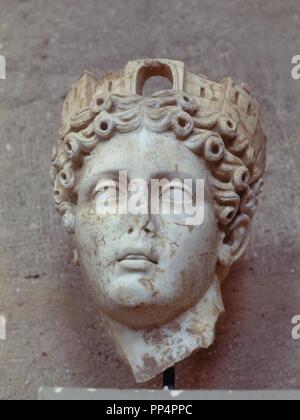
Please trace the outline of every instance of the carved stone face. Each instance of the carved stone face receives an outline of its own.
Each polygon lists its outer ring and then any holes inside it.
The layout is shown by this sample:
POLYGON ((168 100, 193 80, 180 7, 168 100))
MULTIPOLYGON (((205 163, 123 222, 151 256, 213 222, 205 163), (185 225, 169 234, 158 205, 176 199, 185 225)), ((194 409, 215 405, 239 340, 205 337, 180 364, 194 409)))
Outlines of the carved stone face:
POLYGON ((130 134, 117 134, 107 142, 99 145, 85 161, 79 183, 79 198, 76 210, 76 241, 81 266, 103 312, 112 318, 133 327, 140 328, 160 325, 180 314, 200 300, 211 285, 215 274, 219 251, 222 241, 215 214, 213 198, 208 181, 209 172, 204 161, 194 154, 172 135, 154 134, 144 129, 130 134), (152 179, 205 179, 204 222, 198 227, 185 224, 186 214, 154 215, 110 214, 105 215, 97 213, 97 201, 101 199, 103 181, 116 179, 120 171, 128 171, 128 181, 135 179, 143 179, 149 186, 152 179))
POLYGON ((51 175, 56 206, 68 231, 75 240, 75 263, 79 262, 85 278, 103 313, 104 324, 116 345, 119 355, 131 368, 137 381, 143 383, 192 354, 197 349, 210 347, 214 340, 217 320, 224 311, 220 285, 228 274, 231 266, 241 257, 247 246, 252 222, 257 206, 266 164, 266 138, 260 126, 260 110, 257 102, 243 85, 238 85, 228 78, 219 83, 186 71, 183 62, 156 59, 129 62, 123 71, 111 73, 99 80, 89 73, 84 73, 68 94, 64 103, 59 143, 53 150, 51 175), (180 180, 181 189, 169 184, 169 192, 174 211, 168 214, 163 210, 164 194, 155 212, 152 207, 153 193, 153 182, 180 180), (144 83, 148 78, 159 75, 172 80, 173 89, 142 96, 144 83), (142 204, 143 212, 123 211, 132 198, 138 196, 142 204), (179 196, 183 203, 194 203, 179 214, 176 210, 179 196), (201 207, 200 219, 193 217, 189 211, 195 205, 201 207), (198 202, 197 182, 204 180, 204 189, 198 202), (186 179, 194 181, 192 188, 181 188, 186 179), (108 204, 107 211, 103 213, 103 201, 108 204))

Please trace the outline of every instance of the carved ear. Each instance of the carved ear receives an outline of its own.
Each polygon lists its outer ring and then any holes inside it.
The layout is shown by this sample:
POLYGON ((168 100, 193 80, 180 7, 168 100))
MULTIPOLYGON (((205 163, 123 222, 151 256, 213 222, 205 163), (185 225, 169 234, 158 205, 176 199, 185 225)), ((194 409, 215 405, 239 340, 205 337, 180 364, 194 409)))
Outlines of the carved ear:
POLYGON ((251 222, 250 218, 246 215, 240 215, 226 233, 223 235, 219 250, 219 261, 223 266, 228 268, 234 264, 241 257, 245 251, 249 242, 250 236, 251 226, 251 222))
POLYGON ((67 96, 64 102, 62 116, 62 125, 60 131, 60 135, 62 139, 69 131, 70 129, 70 121, 72 117, 73 117, 81 111, 87 108, 90 104, 97 87, 97 80, 95 76, 89 72, 85 72, 80 78, 72 87, 67 96))

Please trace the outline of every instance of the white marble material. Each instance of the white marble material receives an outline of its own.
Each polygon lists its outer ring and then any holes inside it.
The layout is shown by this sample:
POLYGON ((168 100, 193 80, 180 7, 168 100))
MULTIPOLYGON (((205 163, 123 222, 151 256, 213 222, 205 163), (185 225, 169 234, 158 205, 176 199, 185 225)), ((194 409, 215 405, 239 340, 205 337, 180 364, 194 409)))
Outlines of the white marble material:
POLYGON ((123 72, 112 73, 99 81, 91 74, 85 73, 72 88, 65 101, 59 143, 53 154, 52 176, 57 207, 72 238, 75 248, 75 262, 81 266, 85 279, 103 314, 107 328, 122 359, 130 366, 137 381, 145 382, 187 357, 196 350, 209 347, 214 341, 217 320, 224 311, 220 286, 234 262, 240 258, 248 244, 252 219, 256 209, 266 161, 266 139, 260 127, 259 106, 243 85, 236 85, 229 77, 218 83, 187 72, 183 63, 170 60, 142 60, 129 63, 123 72), (203 180, 203 200, 193 189, 168 186, 172 202, 197 203, 197 210, 204 216, 200 223, 193 223, 186 206, 180 214, 165 214, 161 209, 154 213, 149 196, 153 180, 181 181, 192 180, 192 186, 203 180), (142 97, 144 83, 150 76, 163 75, 173 82, 173 90, 159 92, 150 97, 142 97), (133 199, 143 205, 147 212, 122 212, 133 199), (103 213, 102 202, 108 204, 109 212, 103 213), (126 173, 126 182, 119 176, 126 173))

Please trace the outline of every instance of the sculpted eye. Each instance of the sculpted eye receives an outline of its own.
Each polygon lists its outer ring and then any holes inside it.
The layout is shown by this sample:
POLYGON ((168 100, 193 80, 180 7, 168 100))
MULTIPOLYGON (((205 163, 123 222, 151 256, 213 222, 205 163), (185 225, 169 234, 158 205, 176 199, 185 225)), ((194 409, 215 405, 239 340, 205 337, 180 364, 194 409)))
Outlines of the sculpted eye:
POLYGON ((193 200, 193 193, 190 188, 183 183, 179 182, 177 183, 172 183, 162 188, 161 194, 161 198, 164 200, 169 200, 172 202, 189 202, 193 200))
POLYGON ((116 181, 108 180, 101 180, 97 185, 94 190, 93 195, 93 199, 96 201, 103 201, 116 200, 118 197, 119 191, 119 187, 117 182, 116 181))

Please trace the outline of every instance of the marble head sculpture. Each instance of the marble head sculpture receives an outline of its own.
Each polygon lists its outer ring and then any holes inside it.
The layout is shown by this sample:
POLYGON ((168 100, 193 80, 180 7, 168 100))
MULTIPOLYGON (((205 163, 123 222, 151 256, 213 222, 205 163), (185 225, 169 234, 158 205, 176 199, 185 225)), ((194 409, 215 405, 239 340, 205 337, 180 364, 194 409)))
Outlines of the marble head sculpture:
MULTIPOLYGON (((218 83, 186 71, 182 62, 167 60, 143 60, 129 62, 124 71, 109 74, 99 81, 88 72, 73 86, 64 103, 59 143, 54 150, 52 162, 52 176, 56 206, 68 231, 74 239, 75 259, 81 267, 87 283, 103 314, 104 322, 122 359, 130 366, 138 382, 145 382, 187 357, 196 350, 209 347, 214 342, 216 323, 224 310, 220 288, 233 263, 239 259, 247 247, 253 217, 256 210, 266 161, 266 138, 261 128, 259 106, 244 85, 237 85, 229 77, 218 83), (145 185, 150 185, 153 179, 204 180, 203 221, 198 224, 187 224, 184 212, 176 214, 153 213, 149 204, 149 211, 141 213, 111 212, 104 213, 97 210, 99 201, 116 202, 124 192, 124 185, 120 185, 120 172, 127 174, 128 180, 143 179, 145 185), (172 82, 173 89, 158 92, 150 97, 143 97, 143 87, 146 80, 153 76, 164 76, 172 82), (109 181, 113 181, 119 196, 111 195, 109 181)), ((193 191, 179 187, 180 196, 173 185, 170 190, 171 201, 176 196, 186 200, 194 201, 193 191)))

